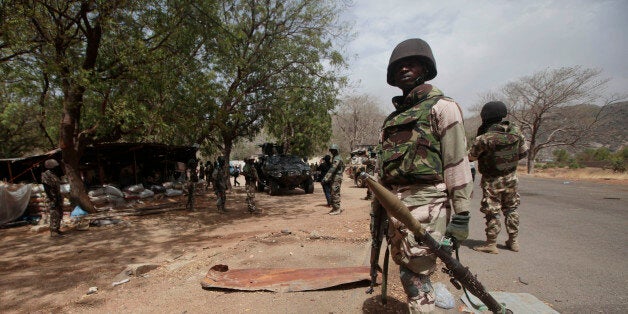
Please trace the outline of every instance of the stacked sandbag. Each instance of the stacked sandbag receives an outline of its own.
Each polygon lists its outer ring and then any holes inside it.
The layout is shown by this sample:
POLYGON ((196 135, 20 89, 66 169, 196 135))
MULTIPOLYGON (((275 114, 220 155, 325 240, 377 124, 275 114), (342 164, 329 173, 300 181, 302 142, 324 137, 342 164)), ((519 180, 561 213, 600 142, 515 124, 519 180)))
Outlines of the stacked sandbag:
POLYGON ((136 185, 132 185, 125 188, 124 194, 124 198, 127 200, 143 199, 152 197, 156 194, 151 190, 149 189, 145 189, 143 185, 142 184, 138 184, 136 185))
POLYGON ((174 196, 178 196, 183 195, 183 183, 179 182, 166 182, 162 185, 166 188, 165 195, 169 197, 174 196))
POLYGON ((42 184, 31 184, 32 190, 28 206, 27 205, 26 214, 29 216, 37 216, 41 214, 48 211, 48 199, 42 184))
POLYGON ((106 206, 117 207, 121 206, 125 204, 124 194, 121 190, 114 186, 110 185, 103 185, 103 186, 89 191, 88 194, 92 203, 96 206, 106 206))

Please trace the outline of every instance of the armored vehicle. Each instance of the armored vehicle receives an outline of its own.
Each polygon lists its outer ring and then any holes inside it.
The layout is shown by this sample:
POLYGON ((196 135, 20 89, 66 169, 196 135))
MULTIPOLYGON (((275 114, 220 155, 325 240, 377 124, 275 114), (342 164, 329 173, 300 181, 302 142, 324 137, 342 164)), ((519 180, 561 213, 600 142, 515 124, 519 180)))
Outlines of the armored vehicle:
POLYGON ((291 190, 298 187, 304 190, 306 194, 311 194, 314 190, 314 183, 311 172, 310 166, 300 158, 296 156, 284 154, 281 146, 271 143, 265 143, 261 145, 264 155, 260 157, 256 164, 259 178, 258 191, 263 192, 267 187, 270 195, 277 195, 282 189, 287 190, 291 190))

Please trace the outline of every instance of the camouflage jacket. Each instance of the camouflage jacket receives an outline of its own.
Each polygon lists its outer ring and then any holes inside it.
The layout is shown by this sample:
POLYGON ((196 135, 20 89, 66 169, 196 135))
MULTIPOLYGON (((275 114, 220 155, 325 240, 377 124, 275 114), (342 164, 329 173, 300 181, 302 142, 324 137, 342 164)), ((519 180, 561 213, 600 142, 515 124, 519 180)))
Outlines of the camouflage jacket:
POLYGON ((62 197, 60 191, 60 180, 58 176, 54 174, 52 170, 47 170, 41 174, 41 180, 46 194, 51 203, 51 206, 56 208, 61 207, 63 202, 62 197))
POLYGON ((469 154, 472 159, 478 159, 478 165, 479 171, 483 176, 492 177, 507 175, 516 171, 518 161, 526 156, 528 148, 524 137, 516 125, 512 124, 508 121, 503 121, 489 127, 485 133, 475 138, 469 154))
POLYGON ((429 85, 421 85, 406 97, 403 103, 397 105, 404 110, 397 110, 387 117, 382 128, 381 149, 381 177, 383 183, 401 185, 416 182, 432 183, 442 181, 443 167, 440 149, 440 141, 432 131, 432 122, 429 118, 432 106, 439 100, 444 97, 441 91, 429 85))
POLYGON ((245 177, 245 182, 248 183, 254 183, 259 181, 259 180, 256 168, 252 165, 247 163, 243 168, 243 174, 245 177))
POLYGON ((339 155, 335 155, 337 156, 333 156, 331 166, 325 175, 323 182, 339 180, 341 181, 344 170, 344 163, 342 159, 339 155))
POLYGON ((466 152, 466 138, 463 122, 462 111, 457 103, 444 95, 440 90, 428 84, 416 86, 406 97, 398 96, 392 99, 397 110, 390 115, 384 123, 378 151, 378 170, 382 183, 389 185, 422 185, 415 200, 417 206, 426 205, 437 199, 451 199, 455 213, 468 211, 470 196, 473 188, 469 163, 466 152))

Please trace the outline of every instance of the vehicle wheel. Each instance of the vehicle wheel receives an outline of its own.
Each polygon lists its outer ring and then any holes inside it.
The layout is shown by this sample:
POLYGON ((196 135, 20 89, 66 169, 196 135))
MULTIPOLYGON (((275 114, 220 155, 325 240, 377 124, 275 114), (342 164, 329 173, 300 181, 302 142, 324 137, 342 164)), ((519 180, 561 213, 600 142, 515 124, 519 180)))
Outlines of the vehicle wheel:
POLYGON ((314 191, 314 184, 313 180, 309 180, 305 183, 305 187, 304 189, 306 194, 312 194, 314 191))
POLYGON ((278 194, 280 188, 278 183, 276 182, 270 182, 269 191, 269 195, 273 196, 278 194))

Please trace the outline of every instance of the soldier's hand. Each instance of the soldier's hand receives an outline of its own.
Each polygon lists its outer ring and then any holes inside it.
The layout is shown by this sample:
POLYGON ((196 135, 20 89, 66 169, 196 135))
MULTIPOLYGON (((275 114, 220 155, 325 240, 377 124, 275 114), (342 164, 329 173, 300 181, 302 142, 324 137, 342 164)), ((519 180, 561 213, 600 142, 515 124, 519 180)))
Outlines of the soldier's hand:
POLYGON ((469 225, 468 227, 470 217, 467 211, 463 213, 453 215, 451 221, 446 229, 445 235, 456 239, 456 245, 458 245, 468 237, 469 233, 469 225))

